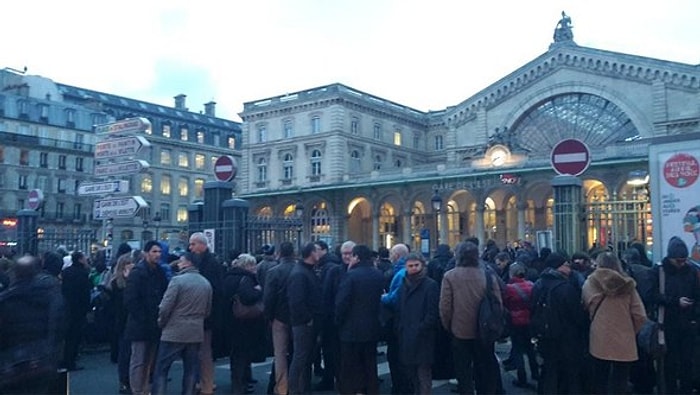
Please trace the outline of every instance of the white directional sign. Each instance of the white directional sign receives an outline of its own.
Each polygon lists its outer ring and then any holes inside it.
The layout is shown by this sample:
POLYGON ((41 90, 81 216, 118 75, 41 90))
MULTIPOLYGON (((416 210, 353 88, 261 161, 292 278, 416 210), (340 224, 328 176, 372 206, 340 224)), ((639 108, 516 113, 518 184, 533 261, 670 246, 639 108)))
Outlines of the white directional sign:
POLYGON ((117 193, 124 193, 129 191, 129 180, 115 180, 117 181, 95 182, 85 182, 80 184, 77 191, 78 195, 82 196, 89 195, 97 195, 117 193))
POLYGON ((132 160, 127 162, 98 164, 94 166, 94 176, 101 177, 135 174, 147 170, 149 167, 149 162, 142 160, 132 160))
POLYGON ((93 215, 95 219, 122 218, 135 216, 141 207, 148 207, 147 202, 140 196, 130 196, 132 197, 110 198, 94 201, 93 211, 93 215))
POLYGON ((103 159, 132 156, 139 152, 142 147, 149 147, 150 143, 142 136, 130 136, 132 137, 119 138, 100 142, 95 145, 95 151, 94 158, 98 160, 103 159))
POLYGON ((131 118, 127 119, 121 120, 112 123, 97 125, 95 125, 95 134, 124 134, 136 132, 142 132, 151 128, 151 124, 149 120, 145 118, 131 118))

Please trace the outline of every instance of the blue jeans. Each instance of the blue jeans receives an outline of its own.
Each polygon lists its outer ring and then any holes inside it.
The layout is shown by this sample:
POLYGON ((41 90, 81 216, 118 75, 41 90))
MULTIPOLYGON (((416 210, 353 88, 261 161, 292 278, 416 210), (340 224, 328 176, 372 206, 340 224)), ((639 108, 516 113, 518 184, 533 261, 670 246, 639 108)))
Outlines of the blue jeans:
POLYGON ((181 357, 183 362, 182 395, 192 395, 195 391, 195 386, 196 376, 199 366, 199 353, 200 343, 181 343, 161 341, 159 348, 153 381, 153 389, 152 393, 155 395, 163 395, 167 393, 168 372, 173 362, 181 357))
POLYGON ((293 346, 292 361, 290 365, 288 374, 289 394, 303 394, 310 393, 311 369, 311 356, 313 352, 316 340, 315 331, 313 325, 292 326, 293 346))

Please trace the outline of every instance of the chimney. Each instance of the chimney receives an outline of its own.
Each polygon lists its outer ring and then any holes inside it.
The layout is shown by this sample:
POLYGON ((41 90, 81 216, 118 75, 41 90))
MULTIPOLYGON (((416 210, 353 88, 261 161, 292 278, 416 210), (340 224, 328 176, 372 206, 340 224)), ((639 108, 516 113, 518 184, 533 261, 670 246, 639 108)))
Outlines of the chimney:
POLYGON ((185 98, 186 100, 186 95, 184 94, 180 94, 174 97, 175 101, 175 109, 187 111, 185 98))
POLYGON ((205 115, 213 117, 215 117, 216 102, 212 101, 209 102, 204 104, 205 114, 205 115))

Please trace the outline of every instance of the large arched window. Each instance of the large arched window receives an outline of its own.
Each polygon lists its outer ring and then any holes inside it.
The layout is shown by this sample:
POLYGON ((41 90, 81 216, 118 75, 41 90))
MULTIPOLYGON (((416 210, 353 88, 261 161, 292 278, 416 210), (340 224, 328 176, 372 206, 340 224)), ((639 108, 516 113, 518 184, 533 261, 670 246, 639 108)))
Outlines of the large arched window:
POLYGON ((321 202, 313 207, 311 213, 311 238, 313 241, 320 240, 328 241, 331 231, 330 226, 330 222, 327 207, 325 202, 321 202))
POLYGON ((564 139, 575 138, 580 140, 591 146, 602 146, 616 142, 636 140, 640 137, 639 132, 626 114, 615 104, 599 96, 585 93, 569 93, 562 95, 551 97, 531 108, 514 124, 511 135, 516 139, 519 146, 529 151, 549 151, 555 144, 564 139))

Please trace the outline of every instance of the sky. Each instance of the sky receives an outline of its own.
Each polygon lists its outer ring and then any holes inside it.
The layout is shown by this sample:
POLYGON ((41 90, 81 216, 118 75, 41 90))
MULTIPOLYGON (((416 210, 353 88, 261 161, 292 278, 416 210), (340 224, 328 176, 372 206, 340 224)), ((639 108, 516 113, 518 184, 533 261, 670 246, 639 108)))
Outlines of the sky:
POLYGON ((700 64, 700 0, 532 0, 496 0, 480 1, 452 0, 125 0, 110 2, 88 0, 26 0, 1 3, 0 68, 27 69, 28 75, 39 75, 62 83, 173 107, 174 95, 185 94, 189 111, 203 112, 205 102, 215 101, 217 116, 239 122, 243 104, 338 82, 367 93, 422 111, 439 110, 458 104, 547 51, 562 10, 571 17, 575 42, 579 45, 696 65, 700 64))

